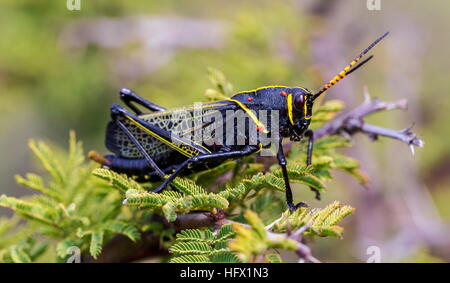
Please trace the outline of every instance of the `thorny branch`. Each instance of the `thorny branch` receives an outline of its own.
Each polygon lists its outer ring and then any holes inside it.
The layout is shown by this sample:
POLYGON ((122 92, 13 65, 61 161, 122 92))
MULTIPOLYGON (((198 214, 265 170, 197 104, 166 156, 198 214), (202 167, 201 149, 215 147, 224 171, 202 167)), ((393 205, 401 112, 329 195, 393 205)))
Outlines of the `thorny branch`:
MULTIPOLYGON (((407 109, 407 100, 400 100, 392 102, 384 102, 377 99, 371 99, 366 89, 365 94, 365 101, 360 105, 354 109, 334 119, 318 129, 314 131, 314 139, 316 140, 328 135, 342 135, 349 138, 356 133, 360 132, 365 134, 375 141, 380 136, 396 139, 408 145, 414 155, 414 146, 423 147, 424 143, 417 134, 411 131, 411 127, 401 130, 396 130, 379 127, 365 122, 364 118, 369 115, 381 111, 399 109, 407 109)), ((160 239, 152 232, 145 232, 140 243, 133 243, 122 237, 118 236, 114 238, 107 244, 111 248, 106 248, 97 261, 104 262, 137 260, 167 253, 160 245, 160 239)), ((213 227, 217 228, 225 224, 232 223, 232 221, 227 219, 227 215, 222 212, 216 214, 201 212, 193 212, 185 215, 179 215, 176 221, 172 223, 167 222, 164 218, 156 219, 151 220, 162 222, 167 229, 174 229, 176 232, 184 229, 193 229, 203 227, 213 227)), ((290 233, 282 234, 270 232, 271 228, 275 222, 265 227, 269 238, 283 236, 295 240, 298 244, 296 252, 299 257, 299 262, 309 261, 312 262, 320 262, 312 256, 310 248, 302 242, 302 233, 309 227, 306 225, 297 230, 290 233)), ((289 145, 285 149, 287 150, 291 149, 289 145)), ((246 224, 239 223, 241 226, 246 224)))
POLYGON ((413 155, 414 153, 414 146, 423 147, 424 143, 418 136, 418 135, 411 131, 412 126, 402 130, 396 130, 384 128, 367 123, 364 120, 365 117, 373 113, 385 110, 402 109, 407 109, 407 100, 400 100, 392 102, 384 102, 377 99, 371 99, 366 89, 365 94, 365 100, 361 105, 329 122, 322 127, 314 131, 314 139, 318 139, 325 136, 339 134, 348 137, 350 137, 358 132, 368 135, 372 140, 376 140, 379 136, 383 136, 399 140, 407 144, 410 148, 413 155))
MULTIPOLYGON (((396 130, 385 128, 370 124, 364 121, 365 117, 371 114, 382 111, 400 109, 406 111, 408 104, 406 99, 390 102, 379 101, 378 99, 371 99, 366 88, 364 92, 365 99, 363 103, 352 110, 341 115, 314 131, 314 140, 317 140, 323 137, 333 135, 341 135, 349 139, 355 134, 359 132, 365 134, 373 140, 377 140, 378 136, 382 136, 399 140, 409 146, 412 153, 414 156, 414 146, 423 147, 424 143, 418 136, 416 133, 412 132, 412 126, 401 130, 396 130)), ((265 165, 266 171, 273 164, 277 162, 277 158, 269 158, 257 157, 257 161, 265 165)), ((285 145, 283 149, 286 155, 290 152, 293 142, 290 142, 285 145)))
POLYGON ((307 260, 313 263, 320 263, 320 261, 314 257, 312 256, 311 249, 306 245, 302 243, 302 234, 310 227, 312 223, 310 222, 303 226, 298 229, 294 233, 290 233, 286 236, 296 241, 297 242, 297 246, 296 253, 298 255, 299 259, 299 263, 303 263, 306 259, 307 260))

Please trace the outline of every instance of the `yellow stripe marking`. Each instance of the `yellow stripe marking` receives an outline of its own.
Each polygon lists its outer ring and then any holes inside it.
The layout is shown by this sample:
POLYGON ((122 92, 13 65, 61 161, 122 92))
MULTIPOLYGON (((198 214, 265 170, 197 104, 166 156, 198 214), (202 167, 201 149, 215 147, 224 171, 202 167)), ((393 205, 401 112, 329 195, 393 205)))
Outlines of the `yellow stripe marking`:
POLYGON ((263 148, 263 146, 260 142, 259 146, 259 150, 254 153, 257 154, 261 152, 263 148))
POLYGON ((288 94, 287 99, 287 104, 288 116, 291 124, 294 125, 293 114, 293 101, 292 94, 288 94))
POLYGON ((252 90, 244 91, 237 93, 238 94, 243 93, 247 93, 256 92, 260 90, 271 88, 289 88, 288 86, 276 85, 271 85, 269 86, 265 86, 257 88, 252 90))
POLYGON ((265 125, 260 121, 258 119, 254 113, 249 109, 241 102, 237 100, 229 98, 227 98, 227 100, 235 103, 243 109, 260 129, 262 129, 264 133, 269 133, 269 131, 267 131, 265 125))
MULTIPOLYGON (((175 137, 171 137, 174 139, 185 145, 187 147, 191 147, 190 150, 186 150, 163 138, 157 134, 143 126, 143 125, 136 121, 131 117, 127 115, 124 116, 139 128, 153 137, 160 141, 179 152, 188 157, 192 157, 196 155, 192 154, 195 153, 199 154, 198 150, 193 147, 185 144, 187 143, 175 137)), ((209 153, 211 153, 208 149, 200 145, 196 144, 204 149, 209 153)))
POLYGON ((294 88, 299 88, 306 92, 306 93, 310 93, 305 88, 297 86, 298 87, 292 87, 280 85, 271 85, 269 86, 265 86, 254 89, 253 90, 243 91, 236 93, 235 95, 243 93, 251 93, 270 88, 289 88, 287 89, 294 88))
POLYGON ((304 109, 304 118, 307 120, 311 119, 311 116, 308 116, 307 113, 307 103, 305 100, 304 109))

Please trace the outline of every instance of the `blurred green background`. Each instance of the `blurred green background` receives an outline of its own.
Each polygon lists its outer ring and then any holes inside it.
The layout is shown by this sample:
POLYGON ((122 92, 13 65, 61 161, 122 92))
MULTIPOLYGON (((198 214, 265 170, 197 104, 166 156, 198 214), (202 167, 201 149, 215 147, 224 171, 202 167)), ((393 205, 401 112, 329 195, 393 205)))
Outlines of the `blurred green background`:
POLYGON ((345 153, 360 160, 372 183, 367 190, 341 174, 329 185, 329 189, 321 203, 316 202, 306 188, 296 187, 297 198, 302 198, 314 206, 323 206, 335 199, 358 208, 357 212, 344 223, 346 230, 345 239, 317 241, 311 244, 316 257, 329 261, 365 261, 370 257, 367 253, 369 246, 379 247, 382 261, 450 261, 450 238, 448 226, 450 219, 450 146, 447 139, 450 135, 449 89, 450 39, 446 33, 450 28, 450 1, 381 1, 380 10, 370 10, 364 0, 246 1, 174 1, 93 1, 81 0, 81 10, 68 11, 65 1, 3 0, 0 11, 0 151, 0 193, 18 196, 26 192, 15 184, 13 176, 35 170, 27 142, 29 138, 41 138, 65 146, 69 129, 74 129, 86 148, 106 152, 103 141, 110 105, 119 102, 117 91, 122 87, 130 88, 151 101, 169 107, 179 106, 205 100, 204 92, 210 86, 206 74, 208 66, 224 72, 237 91, 273 84, 292 85, 316 89, 329 79, 372 41, 387 30, 392 34, 374 50, 375 60, 329 91, 326 98, 342 99, 350 109, 363 101, 363 87, 367 86, 372 96, 385 100, 408 99, 410 108, 407 112, 396 111, 379 113, 368 119, 373 124, 398 129, 406 128, 414 122, 414 131, 421 133, 426 144, 413 158, 406 146, 397 141, 382 139, 372 144, 365 136, 355 136, 355 146, 345 153))

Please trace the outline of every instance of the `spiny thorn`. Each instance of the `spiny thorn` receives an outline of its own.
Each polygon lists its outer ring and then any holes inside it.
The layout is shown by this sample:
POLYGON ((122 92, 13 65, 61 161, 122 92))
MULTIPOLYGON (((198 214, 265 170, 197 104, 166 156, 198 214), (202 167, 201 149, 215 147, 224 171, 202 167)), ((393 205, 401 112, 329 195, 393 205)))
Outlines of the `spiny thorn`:
POLYGON ((364 99, 364 103, 370 103, 371 99, 369 91, 367 86, 366 84, 363 88, 364 99))
POLYGON ((410 126, 402 130, 403 133, 409 133, 415 125, 414 121, 410 126))
POLYGON ((415 145, 411 144, 409 146, 411 152, 414 157, 415 155, 415 151, 414 146, 415 145))

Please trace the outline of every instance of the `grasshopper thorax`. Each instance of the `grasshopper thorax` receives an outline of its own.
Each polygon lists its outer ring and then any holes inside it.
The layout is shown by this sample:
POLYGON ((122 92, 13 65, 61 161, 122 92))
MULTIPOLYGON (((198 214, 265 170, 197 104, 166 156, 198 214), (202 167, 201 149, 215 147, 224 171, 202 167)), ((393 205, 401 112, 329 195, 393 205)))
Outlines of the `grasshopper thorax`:
POLYGON ((270 131, 277 129, 282 137, 288 137, 295 141, 299 140, 310 124, 312 114, 313 100, 313 94, 305 88, 299 87, 292 88, 283 86, 266 86, 254 90, 241 92, 232 97, 233 101, 238 101, 245 105, 249 110, 258 112, 262 110, 272 113, 277 112, 279 118, 279 122, 276 128, 272 125, 268 126, 270 131))

